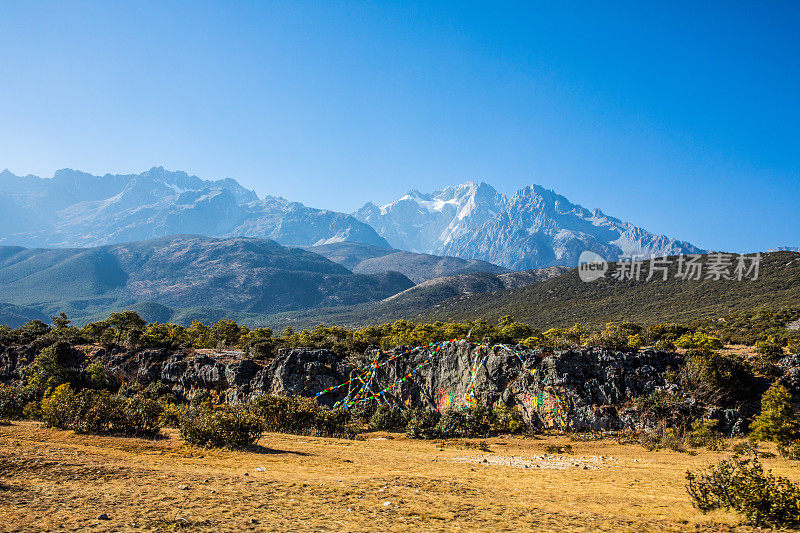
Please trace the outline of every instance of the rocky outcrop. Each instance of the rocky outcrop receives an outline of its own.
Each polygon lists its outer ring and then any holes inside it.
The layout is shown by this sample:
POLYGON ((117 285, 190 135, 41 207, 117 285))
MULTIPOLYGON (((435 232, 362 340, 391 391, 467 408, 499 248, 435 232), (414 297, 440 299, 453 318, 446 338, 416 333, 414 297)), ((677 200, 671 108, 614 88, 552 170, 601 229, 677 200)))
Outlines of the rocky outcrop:
POLYGON ((0 383, 16 381, 22 379, 22 372, 25 367, 32 362, 38 350, 32 345, 23 345, 19 346, 10 346, 6 347, 0 346, 0 383))
MULTIPOLYGON (((442 411, 472 400, 491 405, 501 402, 519 406, 526 421, 535 426, 581 430, 616 430, 641 427, 647 424, 639 418, 631 407, 636 398, 669 387, 664 378, 667 371, 677 369, 682 360, 679 354, 645 350, 630 353, 596 349, 581 349, 546 353, 503 346, 488 347, 462 341, 445 345, 411 379, 400 380, 429 358, 430 348, 405 349, 406 355, 379 366, 373 376, 374 391, 385 390, 385 397, 407 406, 442 411)), ((118 380, 161 380, 188 399, 199 390, 206 390, 224 401, 237 402, 262 394, 274 394, 313 397, 319 392, 347 381, 353 368, 366 368, 376 352, 370 349, 352 365, 331 351, 319 349, 283 349, 273 360, 266 362, 243 359, 224 362, 207 355, 195 356, 181 352, 172 353, 162 350, 146 350, 138 353, 109 356, 106 361, 109 369, 118 380)), ((737 411, 730 409, 709 408, 704 415, 720 420, 719 427, 727 432, 740 431, 743 423, 737 411)), ((345 397, 347 387, 319 396, 319 402, 331 405, 345 397)), ((687 409, 698 409, 689 398, 687 409)))
MULTIPOLYGON (((384 397, 401 405, 442 411, 474 401, 491 406, 500 402, 519 407, 526 422, 536 427, 551 427, 581 431, 602 431, 647 428, 658 422, 641 416, 633 407, 636 399, 660 390, 679 393, 677 386, 664 380, 668 372, 677 370, 682 362, 682 355, 646 349, 636 353, 584 348, 546 353, 519 347, 477 345, 464 341, 446 344, 431 357, 432 348, 398 348, 404 354, 394 359, 382 354, 372 375, 372 391, 384 391, 384 397)), ((101 349, 92 356, 102 358, 109 373, 117 382, 162 382, 184 399, 190 399, 200 391, 206 391, 219 400, 234 403, 264 394, 315 397, 320 403, 332 405, 347 396, 346 386, 317 397, 317 393, 348 381, 353 374, 363 372, 375 359, 376 349, 369 349, 361 356, 348 361, 328 349, 282 349, 272 360, 259 361, 223 353, 215 354, 153 349, 105 353, 101 349)), ((746 430, 746 417, 754 413, 740 407, 702 405, 690 396, 676 409, 688 415, 718 420, 722 432, 737 434, 746 430)), ((23 347, 0 351, 0 370, 3 380, 19 379, 22 368, 33 356, 23 347)), ((783 372, 782 383, 796 395, 800 395, 800 358, 789 356, 777 365, 783 372)))

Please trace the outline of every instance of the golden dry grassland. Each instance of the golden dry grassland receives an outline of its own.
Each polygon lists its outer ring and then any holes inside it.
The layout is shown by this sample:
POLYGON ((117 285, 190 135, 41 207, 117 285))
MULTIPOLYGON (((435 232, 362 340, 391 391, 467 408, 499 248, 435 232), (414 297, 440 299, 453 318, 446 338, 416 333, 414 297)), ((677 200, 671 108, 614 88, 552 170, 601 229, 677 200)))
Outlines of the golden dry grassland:
MULTIPOLYGON (((76 435, 71 432, 49 429, 30 421, 0 427, 0 528, 4 531, 172 531, 597 531, 748 531, 735 514, 720 512, 704 515, 693 509, 684 488, 684 470, 714 462, 729 453, 700 450, 696 456, 670 451, 648 452, 638 445, 621 445, 614 441, 573 442, 559 435, 539 438, 503 437, 487 439, 488 452, 466 442, 415 441, 398 434, 370 433, 363 441, 267 434, 250 451, 202 450, 185 445, 174 430, 165 430, 166 438, 154 440, 76 435), (575 454, 545 457, 545 445, 572 445, 575 454)), ((800 480, 800 463, 768 458, 763 464, 794 480, 800 480)))

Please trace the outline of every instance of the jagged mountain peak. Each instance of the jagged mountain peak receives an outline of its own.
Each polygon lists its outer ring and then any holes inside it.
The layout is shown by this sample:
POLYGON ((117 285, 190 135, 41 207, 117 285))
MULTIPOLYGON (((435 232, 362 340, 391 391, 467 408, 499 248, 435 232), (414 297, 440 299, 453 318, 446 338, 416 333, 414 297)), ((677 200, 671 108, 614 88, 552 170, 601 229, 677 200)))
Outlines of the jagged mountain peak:
POLYGON ((598 209, 590 211, 552 190, 534 184, 521 188, 508 198, 484 182, 468 181, 427 195, 416 191, 378 209, 369 203, 355 213, 356 218, 370 225, 394 247, 426 253, 482 260, 514 269, 538 268, 556 265, 574 266, 582 250, 592 250, 610 259, 634 253, 695 253, 703 251, 688 243, 649 233, 641 228, 606 215, 598 209))

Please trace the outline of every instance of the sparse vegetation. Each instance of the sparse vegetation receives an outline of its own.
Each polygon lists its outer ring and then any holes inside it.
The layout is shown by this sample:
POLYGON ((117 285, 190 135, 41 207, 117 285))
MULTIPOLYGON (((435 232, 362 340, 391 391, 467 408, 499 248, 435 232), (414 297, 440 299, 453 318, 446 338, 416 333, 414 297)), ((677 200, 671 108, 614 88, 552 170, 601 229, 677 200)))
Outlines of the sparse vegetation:
POLYGON ((179 426, 181 436, 187 443, 198 446, 222 447, 227 448, 242 448, 256 443, 264 431, 264 423, 256 417, 248 406, 219 406, 215 407, 197 406, 189 407, 180 419, 179 426))
POLYGON ((765 471, 756 457, 744 459, 735 455, 731 459, 723 460, 703 471, 696 472, 686 471, 687 490, 695 507, 704 512, 720 509, 732 509, 742 513, 754 526, 789 527, 796 527, 800 525, 800 489, 793 483, 784 477, 772 475, 771 471, 765 471))

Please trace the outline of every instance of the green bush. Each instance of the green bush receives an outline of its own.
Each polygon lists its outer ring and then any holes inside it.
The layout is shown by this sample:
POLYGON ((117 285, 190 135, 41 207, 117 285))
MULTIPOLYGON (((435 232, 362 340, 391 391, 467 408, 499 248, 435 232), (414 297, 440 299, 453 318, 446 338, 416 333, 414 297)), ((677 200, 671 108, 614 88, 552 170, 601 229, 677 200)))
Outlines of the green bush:
POLYGON ((113 426, 116 416, 114 403, 108 391, 96 391, 88 389, 77 392, 70 388, 69 384, 61 384, 53 392, 41 401, 41 411, 42 421, 50 427, 73 430, 78 433, 100 434, 109 432, 113 426))
POLYGON ((563 445, 546 445, 544 448, 545 453, 555 455, 574 454, 574 450, 571 444, 563 445))
POLYGON ((720 339, 703 333, 698 332, 696 333, 687 333, 678 338, 674 343, 679 348, 701 350, 705 352, 709 352, 723 348, 723 345, 720 339))
POLYGON ((758 444, 751 441, 743 441, 733 445, 731 448, 732 452, 737 455, 751 455, 755 456, 759 454, 758 444))
POLYGON ((796 440, 787 445, 779 445, 778 449, 781 456, 787 459, 794 460, 800 460, 800 440, 796 440))
POLYGON ((675 343, 673 341, 666 339, 660 339, 654 343, 654 347, 656 350, 666 352, 674 352, 676 349, 675 343))
POLYGON ((755 343, 755 350, 761 355, 769 359, 780 359, 784 354, 783 347, 778 344, 771 338, 770 339, 762 340, 755 343))
POLYGON ((614 325, 609 324, 605 331, 594 332, 589 335, 587 341, 587 346, 618 351, 626 351, 631 349, 629 342, 629 335, 614 325))
POLYGON ((210 408, 206 406, 197 406, 188 408, 180 420, 180 435, 187 443, 198 446, 233 448, 240 448, 255 444, 263 433, 263 423, 244 405, 230 406, 225 405, 214 408, 210 408))
POLYGON ((274 396, 270 395, 264 395, 256 398, 250 402, 249 407, 255 416, 262 422, 265 431, 316 436, 353 438, 358 432, 351 420, 349 413, 342 409, 329 409, 318 404, 311 398, 274 396))
POLYGON ((436 434, 441 438, 457 438, 480 437, 486 436, 490 430, 490 412, 488 408, 482 405, 477 405, 466 409, 458 408, 451 409, 445 412, 441 417, 435 429, 436 434))
POLYGON ((769 526, 779 528, 800 526, 800 489, 790 481, 780 476, 776 477, 769 470, 766 473, 756 457, 745 459, 735 456, 728 460, 723 460, 703 471, 696 472, 686 471, 687 489, 694 506, 704 513, 718 509, 732 509, 741 513, 756 526, 769 526))
POLYGON ((373 415, 370 419, 369 424, 370 428, 376 430, 395 430, 405 428, 407 422, 401 409, 397 406, 386 403, 380 403, 377 407, 373 415))
POLYGON ((751 439, 758 441, 771 441, 783 447, 789 446, 794 441, 800 438, 800 426, 796 418, 794 409, 791 403, 791 397, 786 389, 778 383, 774 383, 765 393, 761 400, 761 413, 756 417, 751 426, 751 439))
POLYGON ((788 339, 787 344, 787 348, 790 354, 800 354, 800 335, 795 334, 795 335, 788 339))
POLYGON ((441 416, 439 412, 425 409, 418 408, 409 410, 408 416, 409 420, 406 429, 406 434, 411 437, 418 438, 436 438, 436 429, 441 416))
POLYGON ((129 398, 119 397, 115 398, 119 411, 114 426, 126 434, 147 437, 153 437, 158 434, 162 425, 162 417, 164 413, 164 406, 156 400, 139 393, 129 398))
POLYGON ((42 400, 38 416, 46 425, 57 428, 73 430, 77 433, 102 434, 114 431, 131 436, 153 437, 159 433, 163 408, 158 402, 140 395, 129 398, 111 395, 108 391, 88 389, 74 391, 67 383, 59 386, 49 395, 42 400))
POLYGON ((501 403, 493 407, 490 417, 490 429, 495 432, 500 433, 508 433, 515 434, 524 430, 525 424, 520 410, 515 406, 511 406, 501 403))
POLYGON ((684 362, 678 373, 678 382, 681 388, 686 393, 701 401, 711 404, 730 404, 737 401, 748 401, 755 392, 755 380, 751 367, 745 363, 741 357, 716 353, 693 348, 687 351, 684 362))
POLYGON ((44 349, 34 358, 34 362, 26 370, 29 386, 41 397, 47 392, 65 383, 70 383, 74 387, 82 387, 86 379, 85 372, 86 359, 84 354, 63 341, 59 341, 44 349))
POLYGON ((160 419, 160 425, 163 427, 179 428, 181 419, 188 407, 188 406, 184 404, 183 405, 161 402, 162 412, 160 419))
POLYGON ((675 428, 660 428, 655 430, 644 432, 639 435, 640 442, 648 451, 652 451, 660 449, 667 449, 678 452, 687 452, 684 442, 680 435, 675 428))
POLYGON ((706 421, 698 419, 692 423, 691 431, 686 434, 685 440, 687 445, 691 447, 705 447, 711 450, 717 450, 721 449, 723 441, 722 436, 716 429, 718 422, 717 420, 710 420, 706 421))

